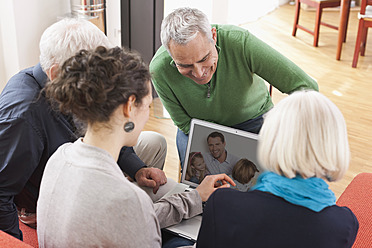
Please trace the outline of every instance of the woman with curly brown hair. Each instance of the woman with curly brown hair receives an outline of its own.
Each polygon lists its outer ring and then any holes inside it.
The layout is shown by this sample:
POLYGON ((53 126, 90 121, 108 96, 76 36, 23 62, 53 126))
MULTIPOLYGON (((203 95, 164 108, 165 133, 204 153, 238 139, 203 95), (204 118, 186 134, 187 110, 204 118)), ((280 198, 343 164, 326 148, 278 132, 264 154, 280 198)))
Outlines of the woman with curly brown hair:
MULTIPOLYGON (((146 193, 127 179, 116 163, 121 147, 134 145, 149 116, 149 107, 152 102, 150 76, 147 68, 138 56, 118 48, 107 49, 102 46, 93 51, 83 50, 65 62, 57 79, 46 85, 45 92, 48 98, 53 100, 61 112, 71 114, 87 125, 86 135, 75 142, 62 145, 53 155, 48 162, 42 180, 37 210, 39 247, 160 247, 162 243, 160 228, 180 222, 184 218, 189 218, 202 212, 202 201, 206 201, 211 193, 215 190, 214 183, 219 180, 232 182, 226 175, 216 175, 205 180, 196 190, 171 196, 153 203, 146 193)), ((222 187, 229 187, 226 183, 222 187)))

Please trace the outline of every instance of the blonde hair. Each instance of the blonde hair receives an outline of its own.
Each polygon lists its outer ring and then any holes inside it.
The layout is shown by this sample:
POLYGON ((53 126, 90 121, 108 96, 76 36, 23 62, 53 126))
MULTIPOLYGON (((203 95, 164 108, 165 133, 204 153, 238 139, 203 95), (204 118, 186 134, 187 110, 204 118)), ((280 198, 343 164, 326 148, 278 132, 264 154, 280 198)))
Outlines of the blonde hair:
MULTIPOLYGON (((201 158, 204 162, 203 154, 202 156, 201 152, 191 152, 189 155, 189 160, 186 173, 186 180, 190 180, 192 177, 196 175, 196 168, 195 170, 193 163, 194 165, 195 158, 201 158)), ((200 184, 201 182, 207 174, 207 170, 206 168, 202 171, 200 171, 201 174, 198 180, 200 184)))
POLYGON ((262 167, 265 169, 287 177, 292 178, 299 174, 304 178, 315 177, 321 177, 325 178, 329 181, 335 181, 340 180, 348 168, 350 156, 346 126, 343 116, 338 108, 327 98, 323 95, 315 91, 301 91, 292 94, 278 103, 267 115, 259 135, 258 158, 262 167))

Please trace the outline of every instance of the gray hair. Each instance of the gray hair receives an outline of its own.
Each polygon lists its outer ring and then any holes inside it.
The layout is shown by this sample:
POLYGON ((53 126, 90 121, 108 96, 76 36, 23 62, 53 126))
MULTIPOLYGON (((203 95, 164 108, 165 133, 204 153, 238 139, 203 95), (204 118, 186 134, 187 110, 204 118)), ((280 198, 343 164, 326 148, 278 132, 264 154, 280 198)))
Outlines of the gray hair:
POLYGON ((42 35, 39 45, 40 51, 40 62, 42 69, 46 72, 55 64, 62 66, 63 62, 77 53, 82 49, 90 50, 102 46, 109 48, 113 47, 104 33, 96 26, 87 20, 74 18, 64 18, 47 28, 42 35))
POLYGON ((199 32, 203 34, 212 42, 213 42, 212 34, 211 30, 211 26, 207 17, 204 13, 197 9, 183 7, 175 10, 171 13, 162 21, 161 30, 161 40, 162 44, 169 53, 169 44, 172 39, 175 42, 180 45, 184 45, 194 39, 199 32))
POLYGON ((288 178, 292 178, 299 174, 304 178, 315 177, 323 177, 330 181, 336 181, 342 178, 344 174, 348 169, 350 156, 346 125, 342 114, 335 104, 330 101, 327 97, 315 91, 303 91, 294 93, 279 102, 267 115, 259 135, 258 158, 263 169, 271 171, 288 178))

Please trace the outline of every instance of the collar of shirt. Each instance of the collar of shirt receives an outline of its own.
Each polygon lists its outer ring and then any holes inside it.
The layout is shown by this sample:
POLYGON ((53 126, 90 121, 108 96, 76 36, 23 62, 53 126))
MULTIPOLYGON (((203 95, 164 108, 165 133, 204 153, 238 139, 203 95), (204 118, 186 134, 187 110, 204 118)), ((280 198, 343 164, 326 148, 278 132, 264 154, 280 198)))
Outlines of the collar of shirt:
MULTIPOLYGON (((222 162, 221 163, 225 163, 225 162, 229 164, 233 163, 232 162, 230 158, 232 157, 228 155, 230 154, 226 151, 228 150, 225 150, 226 154, 226 159, 222 162)), ((210 155, 212 159, 212 161, 217 162, 219 162, 220 163, 218 160, 219 159, 214 158, 210 153, 210 155)))
POLYGON ((39 85, 41 89, 45 87, 46 82, 48 81, 48 77, 46 73, 43 70, 39 62, 33 69, 33 75, 36 80, 36 81, 39 85))

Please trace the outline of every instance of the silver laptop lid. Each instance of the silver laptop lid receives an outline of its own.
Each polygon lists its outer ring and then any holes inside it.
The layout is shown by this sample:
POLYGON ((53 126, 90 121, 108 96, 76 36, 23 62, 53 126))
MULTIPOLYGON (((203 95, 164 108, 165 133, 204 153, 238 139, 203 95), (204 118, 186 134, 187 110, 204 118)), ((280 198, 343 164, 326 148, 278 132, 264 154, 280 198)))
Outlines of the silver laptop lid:
MULTIPOLYGON (((214 174, 225 173, 232 177, 232 170, 239 160, 246 159, 244 163, 251 162, 253 165, 259 172, 255 173, 254 179, 256 178, 258 174, 262 171, 257 159, 257 149, 258 135, 253 133, 248 132, 197 119, 192 119, 190 126, 190 130, 189 134, 184 165, 182 173, 181 182, 196 188, 203 178, 208 174, 214 174), (223 151, 227 152, 226 160, 221 163, 217 158, 223 151), (217 142, 212 142, 208 145, 207 139, 210 134, 219 138, 211 139, 217 142), (203 161, 205 164, 206 172, 197 171, 196 168, 201 169, 203 168, 203 161), (221 140, 220 135, 224 138, 224 144, 217 144, 221 140)), ((255 180, 251 180, 251 182, 242 181, 243 183, 238 182, 239 190, 244 191, 248 190, 255 182, 255 180)), ((239 178, 241 182, 243 179, 239 178)))

